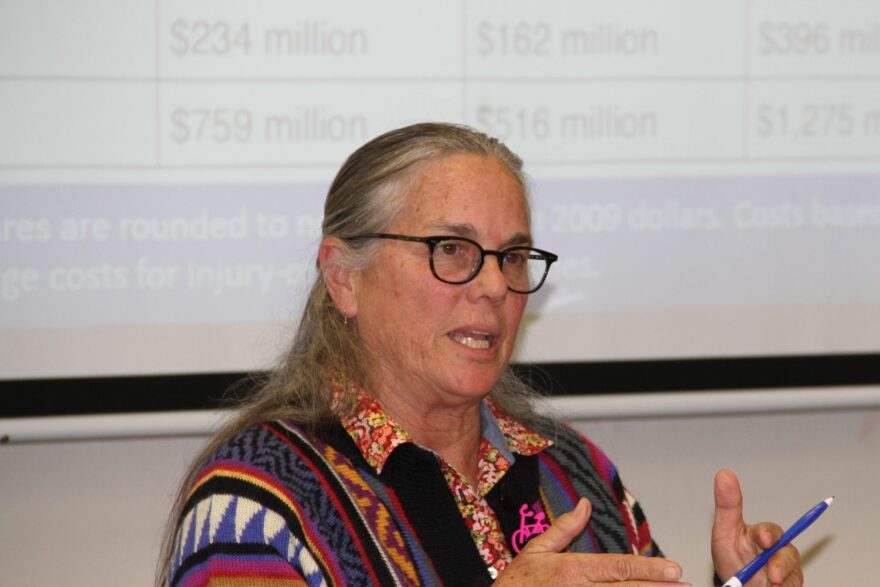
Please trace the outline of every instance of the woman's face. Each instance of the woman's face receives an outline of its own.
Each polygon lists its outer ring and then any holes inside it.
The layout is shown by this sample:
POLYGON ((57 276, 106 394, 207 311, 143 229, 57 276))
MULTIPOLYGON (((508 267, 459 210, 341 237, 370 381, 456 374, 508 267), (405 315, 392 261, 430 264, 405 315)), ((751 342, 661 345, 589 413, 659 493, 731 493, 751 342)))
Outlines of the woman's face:
MULTIPOLYGON (((377 360, 367 384, 378 397, 391 393, 436 405, 462 405, 488 393, 509 363, 527 296, 509 291, 494 256, 487 258, 479 274, 469 283, 454 285, 436 280, 429 267, 429 248, 423 243, 382 239, 376 261, 355 277, 358 332, 377 360)), ((525 198, 516 180, 497 159, 461 153, 434 161, 423 168, 413 184, 404 210, 386 232, 412 236, 452 235, 468 237, 487 249, 499 250, 514 245, 531 245, 531 237, 525 198)))

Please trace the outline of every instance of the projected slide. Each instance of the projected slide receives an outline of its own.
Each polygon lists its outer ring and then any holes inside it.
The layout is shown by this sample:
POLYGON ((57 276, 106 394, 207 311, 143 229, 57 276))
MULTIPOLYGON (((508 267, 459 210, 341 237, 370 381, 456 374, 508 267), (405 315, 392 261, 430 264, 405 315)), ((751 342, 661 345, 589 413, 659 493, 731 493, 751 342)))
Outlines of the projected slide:
POLYGON ((866 0, 698 0, 379 2, 96 0, 9 0, 0 4, 0 378, 18 378, 239 371, 265 368, 285 346, 314 273, 324 194, 338 166, 353 149, 387 129, 422 120, 463 122, 501 138, 523 157, 531 178, 535 244, 560 256, 545 287, 529 302, 518 360, 540 362, 713 357, 880 351, 880 11, 880 3, 866 0))

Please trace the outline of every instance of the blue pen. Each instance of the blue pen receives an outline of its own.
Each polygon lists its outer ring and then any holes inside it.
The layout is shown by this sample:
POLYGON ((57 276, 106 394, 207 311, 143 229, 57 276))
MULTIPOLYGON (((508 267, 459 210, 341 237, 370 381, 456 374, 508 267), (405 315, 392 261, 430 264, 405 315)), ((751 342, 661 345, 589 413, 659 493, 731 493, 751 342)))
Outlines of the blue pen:
POLYGON ((829 507, 835 498, 829 497, 807 512, 789 528, 783 534, 778 542, 760 554, 726 582, 722 587, 742 587, 767 563, 771 556, 781 548, 787 545, 796 537, 809 526, 829 507))

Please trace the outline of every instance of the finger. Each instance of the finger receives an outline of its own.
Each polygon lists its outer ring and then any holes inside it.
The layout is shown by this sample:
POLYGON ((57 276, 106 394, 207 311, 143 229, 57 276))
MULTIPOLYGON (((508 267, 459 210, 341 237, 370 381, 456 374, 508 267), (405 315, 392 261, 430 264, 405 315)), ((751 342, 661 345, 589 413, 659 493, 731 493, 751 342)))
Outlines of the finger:
POLYGON ((715 513, 712 534, 713 541, 732 538, 745 524, 743 517, 743 502, 741 489, 737 478, 730 470, 722 469, 716 475, 714 485, 715 513))
POLYGON ((802 587, 804 584, 804 578, 803 573, 801 569, 797 569, 796 571, 792 573, 782 585, 782 587, 802 587))
POLYGON ((797 569, 785 578, 784 583, 771 583, 771 587, 802 587, 804 583, 804 578, 803 573, 801 569, 797 569))
POLYGON ((796 576, 800 571, 800 554, 797 548, 791 545, 787 545, 772 556, 767 566, 768 579, 774 584, 785 584, 789 577, 796 576))
MULTIPOLYGON (((681 577, 682 571, 679 565, 669 560, 655 557, 645 557, 636 555, 606 554, 599 557, 586 555, 581 557, 577 564, 571 568, 574 573, 583 577, 588 577, 594 583, 611 583, 615 585, 621 582, 627 582, 626 585, 646 585, 645 581, 653 582, 661 582, 666 586, 671 581, 678 581, 681 577)), ((567 555, 571 557, 577 557, 580 555, 567 555)))
POLYGON ((753 525, 747 527, 747 534, 750 541, 760 550, 765 550, 771 547, 779 541, 783 534, 783 530, 778 524, 766 522, 753 525))
POLYGON ((545 532, 529 541, 520 554, 534 554, 546 552, 561 552, 566 549, 573 540, 583 532, 589 520, 592 509, 591 503, 585 498, 581 498, 575 508, 559 517, 545 532))

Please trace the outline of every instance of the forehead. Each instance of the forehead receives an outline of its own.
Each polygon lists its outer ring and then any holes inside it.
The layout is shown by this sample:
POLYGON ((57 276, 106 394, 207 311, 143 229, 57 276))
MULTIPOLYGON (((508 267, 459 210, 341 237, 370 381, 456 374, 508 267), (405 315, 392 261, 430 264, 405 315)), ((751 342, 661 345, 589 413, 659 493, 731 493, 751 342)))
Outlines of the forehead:
POLYGON ((527 201, 519 182, 503 163, 493 157, 471 154, 457 154, 432 161, 418 171, 409 188, 405 205, 398 224, 402 223, 417 228, 470 225, 479 233, 491 231, 528 232, 529 216, 527 201))

